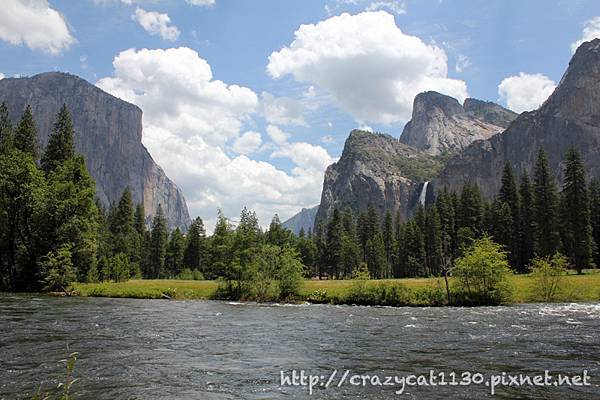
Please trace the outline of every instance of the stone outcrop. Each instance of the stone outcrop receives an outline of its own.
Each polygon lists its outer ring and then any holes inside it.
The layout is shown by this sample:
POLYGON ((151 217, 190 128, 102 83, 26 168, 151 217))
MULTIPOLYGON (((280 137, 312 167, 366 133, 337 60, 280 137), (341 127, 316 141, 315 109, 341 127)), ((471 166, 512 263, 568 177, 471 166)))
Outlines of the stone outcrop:
POLYGON ((600 178, 600 38, 580 45, 573 57, 566 72, 554 92, 539 109, 521 114, 503 133, 494 136, 489 140, 473 143, 458 156, 450 160, 434 184, 438 189, 445 186, 458 190, 467 180, 477 183, 488 198, 496 194, 499 188, 502 169, 506 161, 511 162, 518 175, 525 170, 532 173, 539 150, 543 149, 548 155, 551 168, 560 181, 562 177, 562 161, 567 150, 573 145, 580 151, 589 175, 600 178))
POLYGON ((372 204, 381 216, 388 210, 394 214, 399 210, 402 217, 406 219, 417 202, 424 182, 437 173, 441 165, 438 159, 402 143, 388 135, 357 130, 353 130, 346 141, 343 152, 338 162, 331 165, 326 169, 320 206, 316 218, 316 223, 326 220, 336 207, 342 209, 347 207, 356 212, 364 211, 372 204))
POLYGON ((412 118, 406 125, 400 138, 401 142, 432 155, 453 154, 459 152, 475 141, 488 139, 505 129, 516 116, 516 114, 494 103, 473 99, 466 99, 463 106, 454 98, 435 92, 430 91, 418 94, 414 100, 412 118))
POLYGON ((156 164, 142 143, 142 111, 136 106, 114 97, 82 79, 69 74, 52 72, 38 75, 28 78, 7 78, 0 81, 0 102, 6 102, 12 119, 16 124, 26 105, 30 104, 36 121, 40 148, 44 148, 47 143, 55 117, 64 102, 72 113, 75 132, 75 143, 77 151, 85 156, 87 167, 96 182, 98 198, 106 205, 118 201, 124 189, 129 185, 134 202, 143 202, 149 220, 161 204, 170 226, 186 228, 190 222, 187 206, 181 190, 165 175, 163 170, 156 164))

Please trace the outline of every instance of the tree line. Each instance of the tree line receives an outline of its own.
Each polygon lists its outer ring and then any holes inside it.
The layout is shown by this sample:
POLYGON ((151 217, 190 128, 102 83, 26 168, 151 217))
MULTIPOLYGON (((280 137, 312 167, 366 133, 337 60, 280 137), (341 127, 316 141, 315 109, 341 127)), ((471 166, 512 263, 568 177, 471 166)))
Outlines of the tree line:
POLYGON ((242 297, 251 290, 254 297, 281 297, 297 291, 297 281, 303 277, 343 279, 366 275, 378 279, 442 275, 473 241, 488 235, 507 250, 511 268, 517 272, 527 272, 532 258, 550 256, 561 251, 578 271, 600 263, 596 243, 600 243, 600 181, 587 179, 580 155, 574 148, 567 152, 564 163, 564 183, 560 189, 549 167, 547 156, 541 150, 531 178, 526 170, 517 179, 509 162, 504 168, 500 191, 491 202, 484 199, 477 185, 467 182, 459 193, 441 189, 433 203, 418 207, 412 218, 406 221, 388 211, 381 220, 374 206, 355 214, 349 209, 335 209, 329 219, 310 231, 296 235, 283 227, 276 214, 267 230, 262 230, 255 213, 245 208, 235 226, 220 210, 212 236, 207 235, 203 220, 197 217, 185 233, 178 228, 170 231, 161 206, 151 221, 147 221, 143 204, 134 204, 129 187, 124 190, 119 201, 106 209, 95 196, 95 183, 86 168, 84 158, 75 151, 72 118, 65 105, 57 115, 47 146, 42 153, 38 147, 37 131, 31 108, 27 106, 17 124, 13 126, 6 105, 0 106, 0 288, 4 290, 63 290, 74 280, 85 282, 120 281, 136 278, 222 279, 225 296, 242 297))
POLYGON ((350 209, 335 209, 328 220, 316 227, 314 238, 317 250, 312 275, 348 279, 361 263, 365 263, 372 278, 396 278, 430 276, 440 276, 476 240, 488 236, 505 248, 511 269, 518 273, 528 272, 534 257, 553 257, 557 252, 566 255, 572 268, 581 273, 583 269, 600 265, 600 253, 597 246, 600 242, 600 181, 596 179, 588 180, 580 154, 574 147, 565 154, 563 171, 564 183, 560 188, 550 168, 546 153, 540 149, 531 177, 527 170, 517 178, 509 161, 504 166, 500 189, 494 199, 487 201, 476 184, 467 181, 458 193, 442 187, 432 204, 419 205, 411 220, 403 221, 399 213, 394 217, 388 210, 381 221, 373 206, 355 216, 350 209))

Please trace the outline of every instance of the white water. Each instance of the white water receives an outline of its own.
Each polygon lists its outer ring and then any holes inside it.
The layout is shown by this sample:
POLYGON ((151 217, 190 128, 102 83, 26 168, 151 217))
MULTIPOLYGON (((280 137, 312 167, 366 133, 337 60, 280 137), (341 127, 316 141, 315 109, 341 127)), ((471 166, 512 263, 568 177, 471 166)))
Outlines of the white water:
POLYGON ((425 181, 427 182, 424 182, 421 193, 420 192, 419 203, 424 206, 425 206, 427 190, 428 185, 429 181, 425 181))

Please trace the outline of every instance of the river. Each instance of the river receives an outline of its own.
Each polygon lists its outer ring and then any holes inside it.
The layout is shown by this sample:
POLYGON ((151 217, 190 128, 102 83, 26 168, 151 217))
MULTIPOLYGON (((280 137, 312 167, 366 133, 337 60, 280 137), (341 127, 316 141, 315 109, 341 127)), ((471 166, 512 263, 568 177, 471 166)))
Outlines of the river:
POLYGON ((338 399, 479 399, 484 398, 591 399, 600 397, 600 304, 519 305, 508 307, 470 308, 386 308, 316 305, 265 305, 204 301, 179 301, 91 298, 62 298, 0 294, 0 399, 22 398, 40 385, 49 388, 56 385, 65 368, 62 360, 68 352, 80 352, 75 374, 79 379, 73 386, 74 399, 338 399), (428 374, 430 369, 444 373, 469 371, 483 374, 487 380, 491 374, 540 374, 547 370, 552 374, 582 374, 586 369, 592 386, 498 387, 493 398, 489 386, 405 386, 404 394, 395 394, 401 386, 355 386, 346 382, 337 388, 340 379, 347 369, 350 377, 376 374, 382 378, 395 375, 428 374), (281 385, 281 370, 287 378, 293 369, 329 379, 334 370, 338 370, 331 386, 316 386, 311 397, 307 387, 281 385))

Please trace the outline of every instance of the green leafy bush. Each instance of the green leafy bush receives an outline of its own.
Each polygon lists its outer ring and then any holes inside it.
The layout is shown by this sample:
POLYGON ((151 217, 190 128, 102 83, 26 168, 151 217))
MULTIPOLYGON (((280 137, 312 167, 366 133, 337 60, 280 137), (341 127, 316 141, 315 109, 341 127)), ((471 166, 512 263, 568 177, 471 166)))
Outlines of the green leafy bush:
POLYGON ((453 297, 453 303, 460 305, 499 305, 510 301, 513 289, 508 278, 511 274, 506 253, 500 245, 492 241, 491 237, 485 236, 483 238, 475 240, 471 246, 465 250, 464 255, 456 260, 453 273, 456 278, 453 297))
POLYGON ((542 301, 551 301, 556 299, 561 290, 561 284, 563 276, 566 275, 568 262, 567 258, 560 253, 556 253, 553 257, 536 258, 532 260, 531 264, 532 268, 532 275, 534 279, 534 289, 536 298, 542 301))

